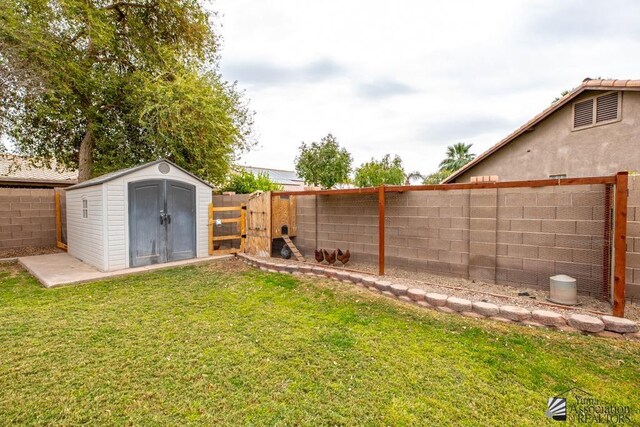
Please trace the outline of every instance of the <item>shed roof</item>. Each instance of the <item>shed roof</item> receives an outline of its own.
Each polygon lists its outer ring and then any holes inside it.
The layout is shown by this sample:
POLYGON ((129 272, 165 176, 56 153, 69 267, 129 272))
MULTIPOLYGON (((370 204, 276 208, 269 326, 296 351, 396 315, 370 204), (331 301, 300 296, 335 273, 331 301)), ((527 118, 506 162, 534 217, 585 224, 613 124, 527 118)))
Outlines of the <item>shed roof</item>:
POLYGON ((212 187, 210 184, 172 162, 165 159, 160 159, 155 161, 154 161, 128 168, 108 173, 69 187, 65 190, 73 190, 102 184, 112 180, 152 166, 164 162, 169 164, 187 174, 197 180, 210 187, 212 187))
POLYGON ((444 180, 443 183, 450 183, 467 171, 512 141, 567 104, 585 91, 589 90, 612 91, 629 90, 640 91, 640 80, 621 80, 591 79, 587 78, 577 87, 552 104, 547 108, 496 144, 444 180))

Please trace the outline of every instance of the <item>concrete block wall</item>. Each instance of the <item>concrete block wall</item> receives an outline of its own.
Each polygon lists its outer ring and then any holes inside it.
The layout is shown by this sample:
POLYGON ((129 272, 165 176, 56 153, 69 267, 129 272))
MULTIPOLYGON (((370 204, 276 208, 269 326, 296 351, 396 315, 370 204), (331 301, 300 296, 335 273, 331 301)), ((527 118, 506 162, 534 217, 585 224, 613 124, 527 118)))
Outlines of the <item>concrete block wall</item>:
POLYGON ((629 190, 627 224, 627 247, 626 270, 626 296, 640 301, 640 176, 629 176, 629 190))
POLYGON ((342 196, 298 196, 297 209, 298 234, 294 241, 305 257, 313 259, 317 241, 317 247, 331 251, 337 248, 344 250, 349 249, 351 253, 351 261, 356 262, 365 262, 370 263, 377 262, 378 246, 378 230, 377 195, 346 195, 342 196), (316 232, 316 216, 317 218, 317 235, 316 232))
POLYGON ((0 188, 0 249, 18 248, 23 247, 55 246, 56 242, 55 211, 55 189, 4 188, 0 188))
MULTIPOLYGON (((567 274, 577 278, 579 293, 601 296, 604 288, 605 230, 605 185, 590 186, 552 187, 536 189, 491 189, 386 193, 385 262, 388 267, 399 267, 411 271, 424 271, 491 282, 519 284, 535 287, 548 288, 550 275, 567 274)), ((377 264, 377 194, 376 195, 317 196, 317 210, 314 196, 298 196, 298 236, 295 243, 308 258, 316 247, 328 249, 338 247, 351 249, 353 260, 377 264)), ((637 267, 640 273, 640 239, 638 239, 637 267)))
POLYGON ((469 273, 469 191, 430 191, 424 192, 386 193, 385 222, 385 264, 390 267, 399 267, 409 271, 426 271, 461 277, 467 277, 469 273))
POLYGON ((601 297, 607 286, 605 264, 607 245, 605 239, 606 187, 602 185, 551 187, 527 189, 497 189, 496 275, 494 280, 499 283, 525 284, 533 287, 548 288, 550 275, 566 274, 577 279, 578 292, 601 297))

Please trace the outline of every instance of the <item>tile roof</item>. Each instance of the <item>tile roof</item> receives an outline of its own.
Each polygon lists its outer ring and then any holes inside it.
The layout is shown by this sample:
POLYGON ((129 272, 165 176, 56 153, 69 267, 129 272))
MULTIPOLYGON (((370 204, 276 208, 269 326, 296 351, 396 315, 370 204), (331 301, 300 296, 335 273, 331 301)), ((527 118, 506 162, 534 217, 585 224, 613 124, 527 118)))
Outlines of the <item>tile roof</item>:
POLYGON ((520 127, 505 138, 445 179, 442 183, 451 183, 458 177, 518 137, 556 111, 567 104, 581 93, 587 90, 601 90, 605 91, 614 90, 632 90, 636 91, 640 90, 640 80, 596 79, 589 79, 587 78, 577 87, 552 104, 547 108, 520 127))
POLYGON ((273 169, 256 167, 248 166, 242 166, 246 171, 257 175, 259 173, 266 173, 272 181, 282 185, 293 185, 304 186, 304 182, 294 171, 273 169))
POLYGON ((31 182, 35 183, 40 182, 45 182, 50 183, 54 182, 67 183, 75 183, 77 180, 77 171, 58 168, 54 160, 51 165, 39 164, 28 158, 9 154, 4 154, 0 156, 0 181, 8 181, 31 182))

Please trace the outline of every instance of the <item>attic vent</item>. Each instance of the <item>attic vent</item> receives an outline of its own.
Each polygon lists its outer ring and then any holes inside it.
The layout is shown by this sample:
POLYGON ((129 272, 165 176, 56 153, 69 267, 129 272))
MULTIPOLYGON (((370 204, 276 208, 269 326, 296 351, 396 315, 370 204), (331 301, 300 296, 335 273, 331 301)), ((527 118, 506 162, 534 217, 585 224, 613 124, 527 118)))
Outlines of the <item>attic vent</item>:
POLYGON ((621 104, 621 92, 609 92, 602 95, 596 95, 573 104, 573 130, 589 128, 594 126, 601 125, 621 120, 620 108, 621 104))
POLYGON ((590 125, 593 123, 593 113, 594 99, 590 99, 574 104, 574 128, 590 125))
POLYGON ((170 166, 166 163, 161 163, 158 165, 158 169, 160 173, 164 174, 168 174, 170 171, 170 166))
POLYGON ((618 118, 618 113, 619 97, 617 91, 609 94, 601 96, 597 98, 596 123, 604 122, 605 121, 614 120, 618 118))

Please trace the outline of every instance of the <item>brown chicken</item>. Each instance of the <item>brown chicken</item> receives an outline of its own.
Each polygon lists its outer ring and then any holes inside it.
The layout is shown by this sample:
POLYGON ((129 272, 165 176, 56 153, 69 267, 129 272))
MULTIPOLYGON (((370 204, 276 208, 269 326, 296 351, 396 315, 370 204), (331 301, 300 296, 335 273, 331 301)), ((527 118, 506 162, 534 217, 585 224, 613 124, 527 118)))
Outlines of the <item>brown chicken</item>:
POLYGON ((333 265, 336 261, 336 251, 334 251, 331 253, 325 250, 323 250, 324 258, 326 262, 330 265, 333 265))
POLYGON ((323 252, 319 250, 315 250, 315 258, 318 263, 322 263, 324 261, 324 257, 323 252))
POLYGON ((350 252, 348 249, 343 253, 338 247, 337 252, 337 259, 344 265, 348 263, 350 258, 350 252))

